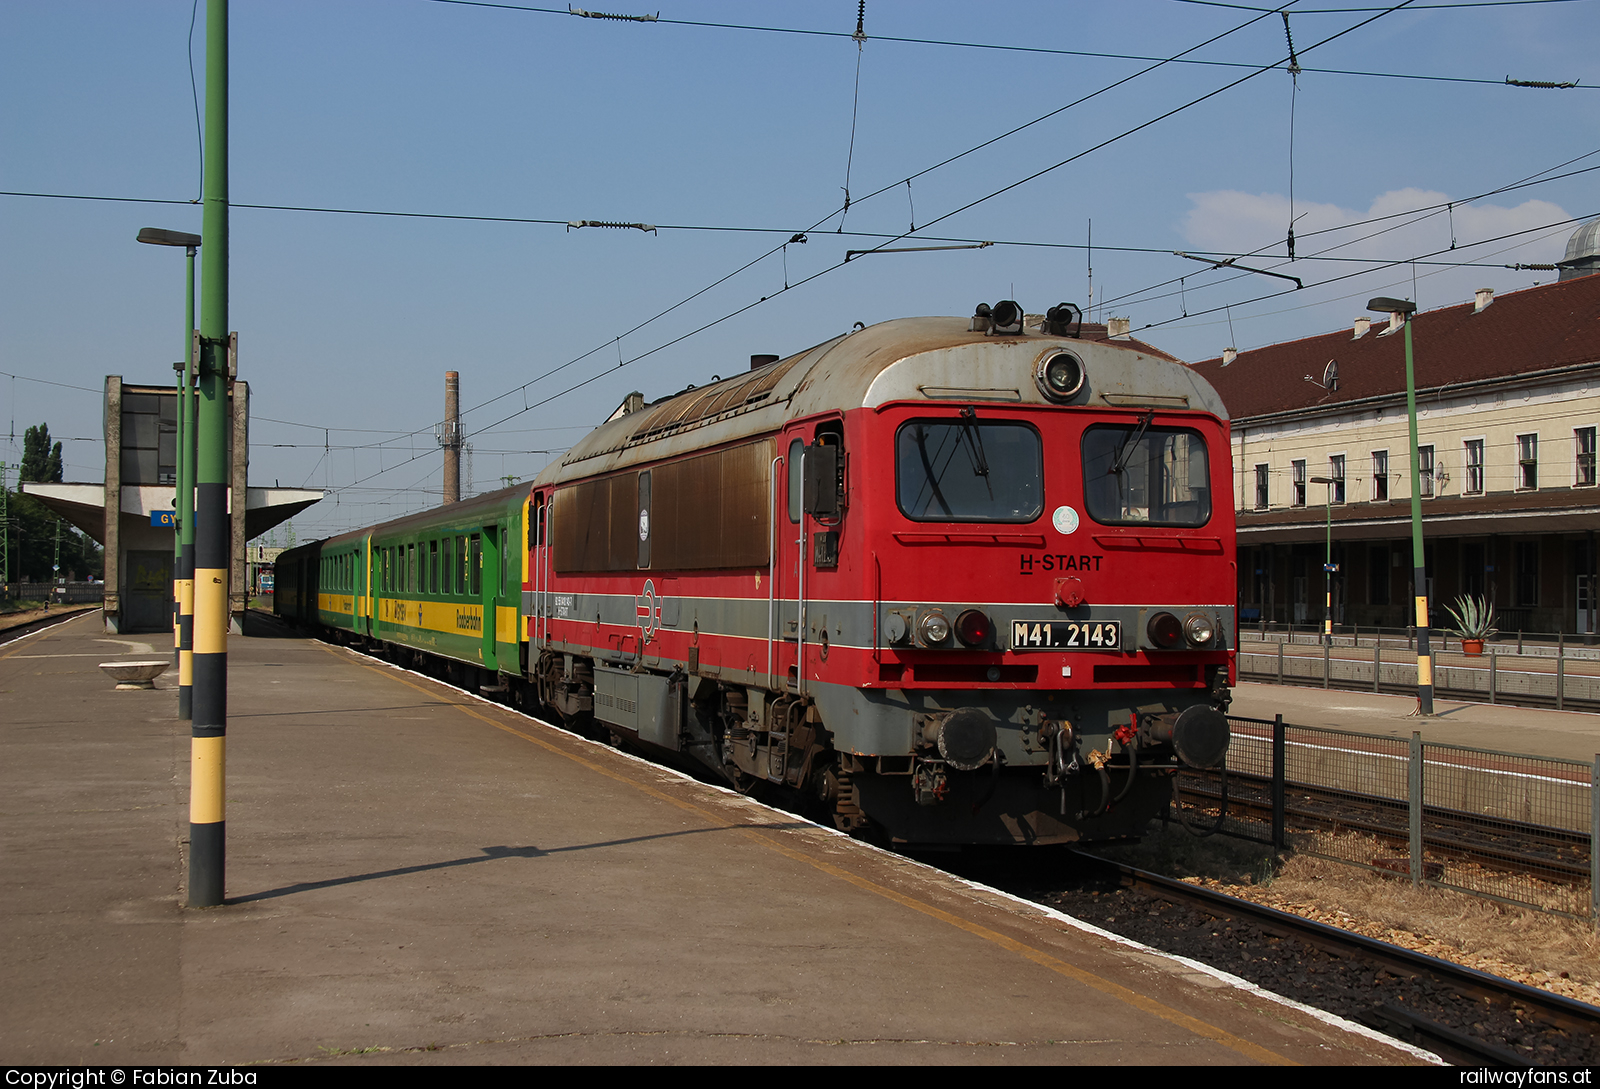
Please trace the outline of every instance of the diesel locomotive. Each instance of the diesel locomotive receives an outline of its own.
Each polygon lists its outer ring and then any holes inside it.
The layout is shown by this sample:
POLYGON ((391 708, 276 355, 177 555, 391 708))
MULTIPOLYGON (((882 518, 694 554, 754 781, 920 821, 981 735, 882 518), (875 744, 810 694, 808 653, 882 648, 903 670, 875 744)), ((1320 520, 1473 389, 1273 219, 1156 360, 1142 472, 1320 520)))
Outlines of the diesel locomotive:
POLYGON ((700 767, 740 790, 781 789, 823 805, 839 829, 903 845, 1054 843, 1135 837, 1167 804, 1179 768, 1220 766, 1229 741, 1225 712, 1235 672, 1235 553, 1227 415, 1214 389, 1177 359, 1089 324, 1067 303, 1034 320, 1006 301, 965 318, 908 318, 857 329, 790 357, 753 356, 750 371, 647 404, 636 395, 531 483, 291 550, 278 559, 276 612, 404 660, 433 661, 489 693, 555 714, 568 726, 700 767))

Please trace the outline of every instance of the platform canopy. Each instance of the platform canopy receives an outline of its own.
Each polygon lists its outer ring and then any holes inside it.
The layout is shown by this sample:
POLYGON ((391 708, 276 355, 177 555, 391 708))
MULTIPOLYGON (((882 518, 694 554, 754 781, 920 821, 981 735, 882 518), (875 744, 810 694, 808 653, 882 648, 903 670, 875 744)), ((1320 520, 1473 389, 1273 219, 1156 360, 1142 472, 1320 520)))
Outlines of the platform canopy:
MULTIPOLYGON (((105 485, 90 483, 29 483, 22 484, 22 489, 101 544, 105 544, 105 485)), ((245 536, 250 541, 323 499, 325 493, 319 489, 249 487, 246 491, 245 536)), ((156 511, 172 511, 176 505, 172 485, 121 487, 121 514, 145 517, 156 511)))

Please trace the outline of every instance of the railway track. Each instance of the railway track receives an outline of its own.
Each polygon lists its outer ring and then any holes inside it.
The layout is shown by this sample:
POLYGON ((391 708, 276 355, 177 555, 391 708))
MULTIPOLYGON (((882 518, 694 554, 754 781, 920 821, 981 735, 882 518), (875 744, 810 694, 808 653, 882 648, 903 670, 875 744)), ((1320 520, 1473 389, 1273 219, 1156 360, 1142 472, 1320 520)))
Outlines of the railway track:
MULTIPOLYGON (((1600 1008, 1284 912, 1083 854, 1104 881, 1143 900, 1177 906, 1194 916, 1187 922, 1147 907, 1142 916, 1133 902, 1113 909, 1109 928, 1152 945, 1209 963, 1284 995, 1339 1014, 1432 1051, 1453 1062, 1476 1065, 1593 1064, 1600 1060, 1600 1008), (1128 919, 1167 915, 1154 927, 1117 927, 1115 913, 1128 919), (1197 949, 1181 940, 1183 932, 1198 930, 1213 940, 1197 949)), ((1092 911, 1084 913, 1086 921, 1097 922, 1092 911)))
MULTIPOLYGON (((1542 880, 1582 883, 1590 879, 1589 836, 1524 823, 1487 819, 1430 806, 1423 812, 1424 838, 1432 854, 1509 872, 1534 874, 1542 880)), ((1285 819, 1287 829, 1365 833, 1402 850, 1409 850, 1408 819, 1404 800, 1378 798, 1347 791, 1293 784, 1286 792, 1285 819)), ((1272 819, 1270 780, 1264 777, 1229 772, 1228 810, 1269 827, 1272 819)), ((1214 774, 1186 771, 1181 795, 1209 811, 1221 804, 1220 783, 1214 774)))
POLYGON ((84 612, 99 608, 99 605, 77 608, 69 607, 6 626, 0 627, 0 645, 70 620, 84 612))

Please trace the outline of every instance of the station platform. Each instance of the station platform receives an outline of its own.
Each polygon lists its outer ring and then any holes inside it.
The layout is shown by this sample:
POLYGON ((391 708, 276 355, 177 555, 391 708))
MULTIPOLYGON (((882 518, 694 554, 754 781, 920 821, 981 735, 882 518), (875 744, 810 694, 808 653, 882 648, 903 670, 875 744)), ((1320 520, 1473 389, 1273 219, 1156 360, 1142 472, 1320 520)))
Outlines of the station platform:
POLYGON ((4 982, 0 990, 0 1060, 10 1064, 862 1064, 1403 1064, 1427 1061, 1417 1053, 1208 970, 1132 945, 1060 914, 984 889, 343 649, 304 638, 256 615, 230 643, 226 906, 203 910, 185 908, 189 726, 176 720, 172 674, 151 691, 115 691, 98 662, 162 654, 160 637, 106 636, 94 612, 0 647, 4 982))
POLYGON ((1600 714, 1452 700, 1435 697, 1433 717, 1417 717, 1415 695, 1376 694, 1346 689, 1247 682, 1234 687, 1230 715, 1269 720, 1279 713, 1290 724, 1409 738, 1414 730, 1420 732, 1424 741, 1557 759, 1590 762, 1600 754, 1600 714))

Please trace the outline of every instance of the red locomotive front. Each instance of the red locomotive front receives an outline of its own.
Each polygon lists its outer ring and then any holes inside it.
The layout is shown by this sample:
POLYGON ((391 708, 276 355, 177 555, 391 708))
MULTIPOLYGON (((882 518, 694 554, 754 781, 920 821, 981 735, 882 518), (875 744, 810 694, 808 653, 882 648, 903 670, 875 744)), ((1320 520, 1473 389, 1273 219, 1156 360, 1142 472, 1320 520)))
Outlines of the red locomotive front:
POLYGON ((1213 390, 1174 359, 1069 322, 1061 307, 1031 327, 1011 303, 970 319, 907 319, 870 327, 730 380, 615 416, 537 481, 525 613, 542 698, 571 721, 695 759, 743 789, 765 781, 824 801, 840 827, 905 843, 1042 843, 1136 835, 1166 801, 1177 766, 1215 766, 1227 747, 1226 703, 1234 650, 1234 545, 1226 416, 1213 390))

